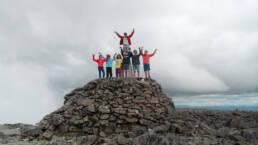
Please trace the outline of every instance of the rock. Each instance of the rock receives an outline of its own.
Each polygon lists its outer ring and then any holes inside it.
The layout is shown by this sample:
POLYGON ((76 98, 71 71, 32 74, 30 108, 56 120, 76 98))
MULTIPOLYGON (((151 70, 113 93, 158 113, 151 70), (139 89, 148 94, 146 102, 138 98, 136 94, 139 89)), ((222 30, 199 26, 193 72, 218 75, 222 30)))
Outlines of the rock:
POLYGON ((139 98, 141 97, 137 97, 137 98, 133 100, 134 103, 141 104, 146 102, 145 98, 143 97, 139 98))
POLYGON ((145 134, 140 136, 134 139, 132 144, 135 145, 169 145, 169 141, 167 140, 168 139, 162 136, 160 136, 154 133, 147 133, 145 134))
POLYGON ((178 134, 183 133, 183 127, 181 125, 174 123, 172 124, 171 125, 171 129, 172 127, 171 131, 174 133, 178 134))
POLYGON ((202 129, 200 130, 203 130, 203 133, 207 135, 214 135, 212 136, 216 135, 216 130, 215 130, 212 128, 211 128, 207 125, 203 123, 202 123, 198 126, 202 129))
POLYGON ((150 101, 150 103, 154 104, 158 104, 159 102, 158 98, 152 98, 150 101))
POLYGON ((104 137, 106 137, 106 135, 102 130, 99 134, 99 136, 104 137))
POLYGON ((139 111, 140 110, 134 109, 128 109, 128 113, 130 113, 136 115, 140 114, 139 111))
POLYGON ((9 129, 8 126, 2 125, 0 123, 0 131, 4 130, 9 129))
POLYGON ((151 126, 152 122, 148 120, 144 119, 140 119, 139 123, 140 121, 140 124, 148 126, 151 126))
POLYGON ((86 115, 83 119, 84 122, 88 122, 89 121, 89 117, 87 116, 86 115))
POLYGON ((88 106, 88 110, 91 112, 96 112, 94 104, 92 104, 88 106))
POLYGON ((77 126, 78 126, 84 123, 84 117, 83 120, 70 120, 70 124, 77 126))
POLYGON ((168 132, 170 128, 168 128, 170 127, 165 125, 162 125, 158 126, 153 129, 155 133, 164 133, 168 132))
POLYGON ((77 139, 77 144, 80 144, 83 145, 81 144, 86 145, 91 145, 95 143, 97 139, 97 136, 93 135, 87 135, 89 136, 85 136, 78 138, 77 139))
POLYGON ((109 122, 108 120, 102 120, 99 122, 101 125, 108 126, 109 122))
POLYGON ((175 108, 174 105, 175 104, 170 104, 166 105, 166 107, 168 114, 173 114, 175 109, 173 108, 175 108))
POLYGON ((52 138, 53 134, 53 132, 47 131, 45 131, 42 135, 43 138, 49 140, 52 138))
POLYGON ((126 118, 126 121, 130 123, 134 123, 138 122, 138 119, 136 118, 126 118))
POLYGON ((21 134, 19 130, 20 129, 3 129, 5 130, 0 130, 1 133, 3 133, 3 135, 9 136, 20 135, 21 134))
POLYGON ((60 125, 64 120, 63 116, 62 116, 59 114, 54 114, 52 117, 52 124, 56 126, 60 125))
POLYGON ((130 136, 135 136, 132 134, 140 134, 139 130, 146 131, 146 128, 154 128, 158 126, 164 125, 166 121, 169 122, 171 118, 165 117, 172 114, 175 109, 172 101, 162 90, 159 84, 153 80, 140 80, 135 78, 121 79, 115 79, 100 79, 94 80, 82 87, 74 90, 65 96, 64 106, 48 115, 43 118, 38 124, 42 131, 39 136, 39 138, 43 138, 50 139, 54 136, 63 136, 86 135, 94 135, 99 137, 115 136, 121 133, 130 133, 130 136), (132 127, 140 124, 142 127, 138 130, 132 127))
POLYGON ((243 120, 239 117, 234 117, 236 118, 231 119, 228 123, 229 126, 233 128, 236 128, 241 129, 245 128, 245 125, 243 120))
POLYGON ((22 132, 22 136, 25 137, 30 136, 34 137, 38 137, 42 132, 42 130, 38 127, 36 127, 32 129, 27 129, 22 132))
POLYGON ((217 130, 216 131, 216 136, 219 137, 224 137, 224 138, 229 134, 230 130, 229 128, 224 127, 222 128, 221 128, 217 130))
POLYGON ((110 115, 108 114, 104 114, 100 116, 100 119, 104 120, 108 119, 110 115))
POLYGON ((98 110, 102 113, 110 113, 110 110, 108 106, 104 106, 103 105, 99 106, 98 110))
MULTIPOLYGON (((78 107, 78 111, 76 106, 71 106, 73 111, 70 118, 64 118, 65 120, 62 124, 57 127, 52 124, 52 115, 46 116, 47 121, 41 122, 47 125, 42 128, 42 132, 35 135, 40 134, 39 137, 34 138, 32 132, 28 137, 22 138, 18 135, 4 135, 1 131, 11 129, 23 130, 23 131, 37 128, 34 126, 20 125, 16 124, 12 125, 0 125, 0 140, 0 144, 11 145, 62 145, 99 144, 116 145, 120 144, 133 145, 148 145, 159 144, 164 145, 168 144, 173 145, 222 145, 257 145, 258 131, 257 123, 258 117, 258 112, 247 112, 239 111, 238 118, 242 120, 244 124, 248 124, 244 129, 233 127, 227 126, 228 120, 234 119, 234 115, 232 115, 232 111, 216 111, 197 109, 178 109, 173 112, 175 113, 167 117, 163 122, 162 119, 154 121, 146 119, 146 121, 150 121, 158 124, 148 126, 139 124, 141 122, 131 123, 126 122, 126 118, 131 118, 127 115, 136 111, 128 111, 140 107, 148 105, 146 104, 141 104, 127 110, 127 114, 119 115, 114 112, 112 107, 110 107, 111 113, 107 114, 111 116, 105 120, 100 119, 101 115, 106 115, 99 112, 94 113, 88 112, 87 116, 83 117, 84 123, 77 126, 69 124, 70 119, 79 120, 82 118, 79 111, 86 107, 78 107), (114 117, 113 122, 109 119, 114 117), (47 131, 52 134, 47 135, 47 131), (122 122, 117 123, 118 119, 122 122), (121 120, 119 116, 123 116, 121 120), (68 129, 60 129, 62 128, 70 128, 68 129), (45 137, 42 136, 43 133, 45 137)), ((107 106, 112 105, 113 100, 106 104, 101 104, 99 101, 93 103, 97 106, 107 106)), ((139 116, 134 118, 140 119, 145 117, 140 114, 142 114, 142 109, 137 109, 139 112, 139 116)), ((55 111, 55 114, 62 114, 62 111, 55 111)), ((150 113, 150 117, 155 114, 150 113)), ((65 112, 68 110, 62 110, 65 112)))
POLYGON ((80 98, 82 99, 78 99, 77 104, 80 106, 87 106, 91 105, 94 101, 94 100, 87 98, 80 98))
POLYGON ((240 135, 240 131, 236 130, 231 130, 228 135, 230 138, 236 141, 239 141, 243 139, 240 135))
POLYGON ((249 140, 253 138, 258 138, 258 129, 250 128, 248 129, 244 129, 241 133, 241 134, 244 138, 249 140))
POLYGON ((205 141, 200 141, 199 145, 210 145, 210 142, 207 140, 203 140, 205 141))
POLYGON ((121 135, 118 135, 117 139, 117 143, 120 145, 124 145, 129 143, 129 139, 125 138, 124 136, 120 134, 121 135))
POLYGON ((126 114, 126 109, 124 108, 113 108, 113 111, 116 113, 122 114, 126 114))

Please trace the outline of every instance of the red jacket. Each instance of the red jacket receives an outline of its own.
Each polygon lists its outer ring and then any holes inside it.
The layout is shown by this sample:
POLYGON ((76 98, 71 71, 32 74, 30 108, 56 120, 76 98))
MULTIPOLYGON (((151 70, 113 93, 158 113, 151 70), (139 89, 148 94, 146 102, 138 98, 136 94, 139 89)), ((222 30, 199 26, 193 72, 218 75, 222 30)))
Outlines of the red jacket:
POLYGON ((104 62, 108 60, 106 59, 95 59, 95 55, 93 53, 93 61, 97 62, 98 63, 98 67, 103 67, 104 66, 104 62))
POLYGON ((141 50, 141 52, 143 60, 143 64, 150 64, 150 57, 151 57, 156 53, 156 49, 152 54, 143 54, 143 50, 141 50))
MULTIPOLYGON (((129 45, 131 45, 131 37, 132 37, 134 33, 134 29, 131 34, 128 36, 127 37, 129 45)), ((120 45, 124 44, 123 43, 123 40, 124 36, 121 36, 119 33, 115 32, 120 39, 120 45)))

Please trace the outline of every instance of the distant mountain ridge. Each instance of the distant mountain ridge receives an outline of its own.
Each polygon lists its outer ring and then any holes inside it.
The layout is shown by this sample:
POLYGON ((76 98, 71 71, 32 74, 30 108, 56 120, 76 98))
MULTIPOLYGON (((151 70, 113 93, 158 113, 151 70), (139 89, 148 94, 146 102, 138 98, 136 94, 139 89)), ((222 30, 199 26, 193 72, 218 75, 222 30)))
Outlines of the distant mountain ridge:
POLYGON ((236 110, 236 109, 244 111, 258 111, 258 106, 232 106, 234 105, 230 106, 197 106, 181 105, 176 105, 176 108, 193 108, 197 109, 198 108, 203 109, 218 110, 236 110))

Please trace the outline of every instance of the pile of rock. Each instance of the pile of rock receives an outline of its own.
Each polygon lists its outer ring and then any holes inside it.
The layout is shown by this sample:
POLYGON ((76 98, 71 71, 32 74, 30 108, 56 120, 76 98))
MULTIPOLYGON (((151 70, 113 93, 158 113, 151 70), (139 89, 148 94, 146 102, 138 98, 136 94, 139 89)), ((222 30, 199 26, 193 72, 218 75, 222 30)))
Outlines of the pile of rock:
POLYGON ((14 124, 0 125, 0 144, 13 145, 102 145, 177 145, 181 144, 186 145, 247 145, 258 145, 258 112, 246 111, 225 111, 198 109, 175 109, 173 102, 164 94, 160 85, 154 80, 131 79, 100 79, 92 81, 83 87, 76 89, 65 96, 64 106, 52 113, 46 116, 35 126, 20 124, 14 124))
POLYGON ((156 81, 131 78, 125 79, 98 79, 90 82, 86 85, 84 87, 78 88, 65 96, 64 106, 52 113, 44 117, 42 121, 40 121, 38 125, 40 129, 39 134, 39 138, 50 139, 53 135, 58 136, 87 136, 94 135, 94 137, 100 137, 105 138, 123 134, 123 137, 133 138, 144 133, 149 129, 159 126, 163 126, 170 125, 169 120, 170 120, 175 108, 172 101, 162 90, 161 86, 156 81))

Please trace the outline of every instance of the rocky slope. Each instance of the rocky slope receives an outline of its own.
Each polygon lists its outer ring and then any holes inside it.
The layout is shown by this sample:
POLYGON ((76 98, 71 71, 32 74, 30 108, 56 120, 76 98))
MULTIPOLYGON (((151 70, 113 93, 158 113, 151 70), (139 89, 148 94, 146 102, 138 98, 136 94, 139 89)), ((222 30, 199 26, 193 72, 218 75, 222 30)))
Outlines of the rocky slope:
POLYGON ((150 129, 141 135, 133 138, 125 137, 121 134, 109 139, 107 138, 99 138, 93 135, 85 136, 69 136, 63 137, 54 135, 50 141, 44 140, 40 140, 28 141, 28 138, 20 140, 21 131, 22 132, 36 127, 34 126, 20 124, 10 125, 0 125, 0 144, 15 145, 64 145, 97 144, 109 144, 116 145, 120 144, 147 145, 218 145, 258 145, 258 112, 237 111, 219 111, 211 110, 189 109, 176 109, 172 119, 170 128, 166 128, 165 126, 159 126, 151 130, 150 129))
POLYGON ((98 79, 91 82, 84 86, 73 91, 65 96, 64 106, 52 113, 46 116, 35 126, 21 124, 7 125, 0 125, 0 144, 15 145, 91 145, 89 144, 102 145, 175 145, 238 145, 258 145, 258 112, 234 111, 221 111, 194 109, 175 109, 174 105, 171 99, 167 97, 162 90, 161 86, 155 80, 127 79, 123 80, 119 79, 98 79))
POLYGON ((52 113, 46 116, 39 124, 39 126, 42 131, 39 137, 43 139, 51 139, 52 135, 66 136, 69 135, 73 136, 76 135, 84 136, 89 135, 94 135, 100 137, 104 137, 115 136, 122 133, 129 137, 136 137, 143 133, 149 128, 153 128, 156 126, 162 125, 168 122, 175 108, 173 102, 163 93, 160 85, 153 80, 147 80, 147 81, 135 79, 127 79, 123 80, 119 79, 97 79, 99 80, 92 81, 83 87, 75 90, 65 96, 64 106, 52 113))

